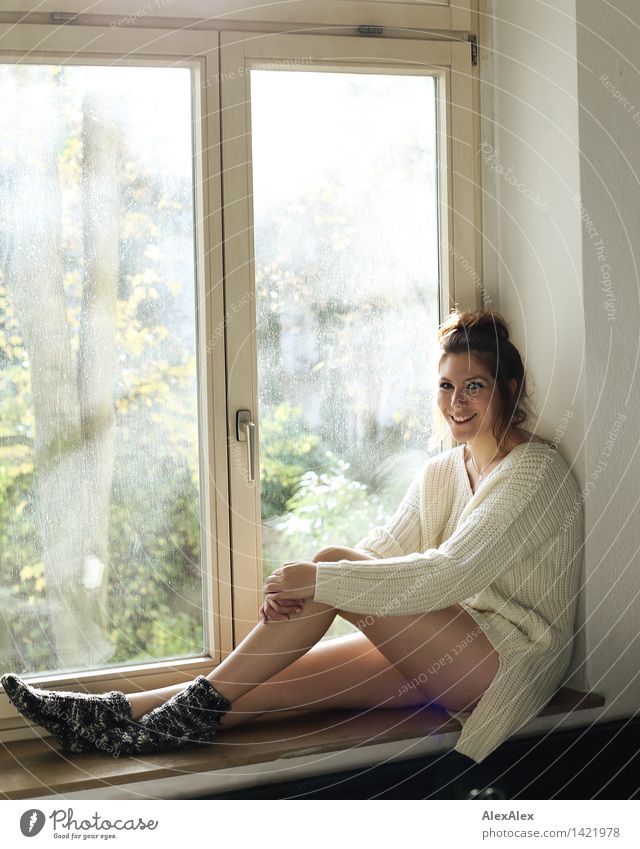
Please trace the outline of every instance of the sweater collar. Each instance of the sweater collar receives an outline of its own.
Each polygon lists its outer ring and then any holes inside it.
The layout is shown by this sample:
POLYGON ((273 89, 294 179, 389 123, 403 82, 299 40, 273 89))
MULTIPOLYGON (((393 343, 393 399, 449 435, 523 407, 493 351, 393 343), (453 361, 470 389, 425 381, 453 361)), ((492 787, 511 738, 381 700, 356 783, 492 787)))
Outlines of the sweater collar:
MULTIPOLYGON (((530 441, 526 441, 515 446, 500 462, 487 477, 488 480, 494 473, 501 469, 515 456, 517 460, 520 449, 535 447, 540 447, 548 450, 551 446, 544 442, 530 441)), ((473 492, 466 467, 464 457, 465 442, 457 447, 457 458, 459 469, 463 477, 467 493, 471 498, 479 494, 484 485, 484 481, 480 483, 475 492, 473 492)))

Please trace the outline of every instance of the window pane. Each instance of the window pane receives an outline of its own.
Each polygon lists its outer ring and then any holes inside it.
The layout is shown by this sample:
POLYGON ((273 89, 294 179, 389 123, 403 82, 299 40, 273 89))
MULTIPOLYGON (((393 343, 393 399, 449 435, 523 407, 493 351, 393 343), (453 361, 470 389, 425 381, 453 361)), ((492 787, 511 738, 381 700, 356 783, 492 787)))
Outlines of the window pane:
POLYGON ((129 68, 0 64, 0 507, 0 667, 24 672, 73 670, 203 653, 203 636, 194 278, 191 77, 189 69, 139 67, 129 68))
MULTIPOLYGON (((393 513, 418 465, 426 459, 435 379, 431 372, 438 319, 438 255, 435 79, 429 76, 364 73, 253 70, 251 74, 252 145, 263 543, 265 575, 289 559, 309 559, 319 548, 331 544, 354 546, 370 528, 385 521, 393 513)), ((338 619, 327 636, 356 630, 338 619)))

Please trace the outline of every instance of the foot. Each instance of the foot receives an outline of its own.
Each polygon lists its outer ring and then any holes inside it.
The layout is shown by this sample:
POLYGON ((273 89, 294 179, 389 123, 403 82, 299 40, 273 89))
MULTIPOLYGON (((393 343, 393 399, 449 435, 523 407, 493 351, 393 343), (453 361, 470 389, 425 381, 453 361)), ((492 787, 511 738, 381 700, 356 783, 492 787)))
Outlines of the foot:
POLYGON ((212 740, 215 735, 216 728, 225 713, 231 708, 231 704, 210 682, 205 676, 200 675, 183 690, 176 694, 166 702, 141 718, 137 743, 139 752, 161 751, 170 748, 183 748, 212 740))
POLYGON ((89 694, 41 689, 27 684, 14 674, 4 674, 0 680, 10 701, 22 715, 49 731, 61 744, 66 752, 84 752, 95 748, 95 739, 111 728, 125 727, 132 722, 131 708, 125 694, 115 690, 104 694, 89 694))
POLYGON ((111 754, 115 759, 121 755, 133 755, 150 754, 193 747, 202 746, 214 741, 216 734, 215 724, 207 729, 203 729, 179 736, 169 734, 151 733, 140 725, 127 728, 114 727, 97 736, 90 747, 95 751, 111 754))
POLYGON ((117 757, 121 754, 145 754, 204 745, 214 740, 217 728, 224 714, 231 708, 231 704, 209 681, 205 676, 199 676, 183 690, 127 728, 120 727, 108 729, 95 740, 95 748, 117 757))

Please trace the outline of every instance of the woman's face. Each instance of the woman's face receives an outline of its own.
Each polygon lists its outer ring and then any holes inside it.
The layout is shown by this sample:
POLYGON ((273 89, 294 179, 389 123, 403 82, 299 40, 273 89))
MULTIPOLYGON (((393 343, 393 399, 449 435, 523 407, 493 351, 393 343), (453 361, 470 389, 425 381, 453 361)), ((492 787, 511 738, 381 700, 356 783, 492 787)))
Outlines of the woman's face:
POLYGON ((450 428, 453 436, 457 441, 466 442, 477 438, 493 440, 492 426, 501 408, 501 401, 494 382, 480 359, 472 354, 445 354, 440 361, 439 374, 438 405, 450 428))

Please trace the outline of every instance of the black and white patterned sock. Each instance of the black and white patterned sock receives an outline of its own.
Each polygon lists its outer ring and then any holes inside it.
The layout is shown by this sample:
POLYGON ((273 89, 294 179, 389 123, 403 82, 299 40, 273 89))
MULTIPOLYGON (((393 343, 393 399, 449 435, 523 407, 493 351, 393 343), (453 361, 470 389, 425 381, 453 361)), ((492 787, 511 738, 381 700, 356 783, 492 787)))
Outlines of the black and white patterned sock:
POLYGON ((72 752, 84 752, 95 748, 95 740, 109 729, 126 726, 133 722, 131 708, 125 694, 119 691, 112 691, 102 694, 89 694, 41 689, 28 684, 14 674, 4 674, 0 680, 9 700, 22 715, 49 731, 62 745, 64 750, 72 752))
POLYGON ((231 707, 231 703, 213 686, 205 676, 199 676, 184 689, 128 727, 117 727, 108 729, 95 740, 95 748, 117 757, 121 754, 143 754, 198 746, 214 741, 217 727, 223 716, 231 707))

